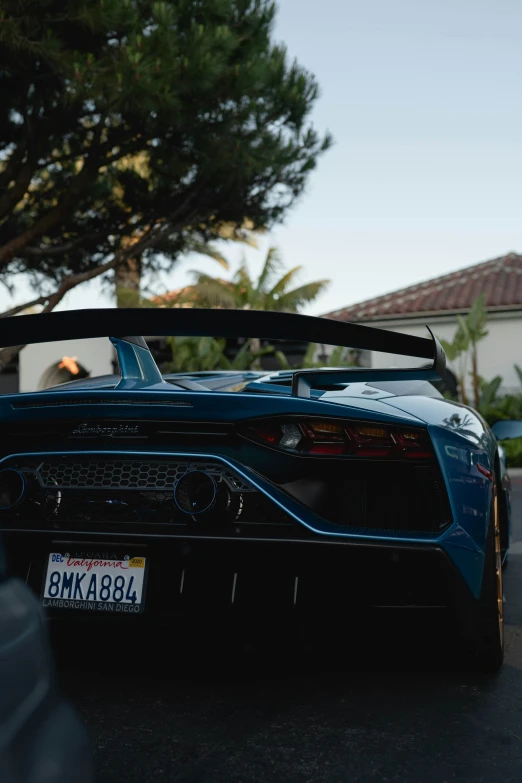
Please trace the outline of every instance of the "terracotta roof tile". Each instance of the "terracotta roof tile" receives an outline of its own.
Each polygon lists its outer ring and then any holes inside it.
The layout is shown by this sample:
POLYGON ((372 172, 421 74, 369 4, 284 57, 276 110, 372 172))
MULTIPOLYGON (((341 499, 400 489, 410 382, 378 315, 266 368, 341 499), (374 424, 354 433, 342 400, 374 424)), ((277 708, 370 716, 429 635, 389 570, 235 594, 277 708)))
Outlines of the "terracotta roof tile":
POLYGON ((511 253, 505 256, 482 263, 354 305, 329 313, 325 317, 346 321, 377 320, 400 316, 411 317, 425 313, 463 312, 469 309, 478 295, 484 292, 486 308, 508 308, 520 306, 522 310, 522 255, 511 253))

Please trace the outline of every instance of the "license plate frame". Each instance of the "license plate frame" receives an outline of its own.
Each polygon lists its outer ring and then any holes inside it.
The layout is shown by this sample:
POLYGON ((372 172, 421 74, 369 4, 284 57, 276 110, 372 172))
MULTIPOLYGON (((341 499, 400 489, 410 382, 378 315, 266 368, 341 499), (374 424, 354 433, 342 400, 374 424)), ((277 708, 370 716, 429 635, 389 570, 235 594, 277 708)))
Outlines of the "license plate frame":
POLYGON ((103 615, 141 615, 145 609, 149 564, 149 558, 138 551, 121 555, 112 553, 109 557, 83 557, 66 549, 57 548, 47 554, 47 559, 44 563, 40 602, 45 610, 53 612, 71 611, 86 612, 103 615), (52 571, 57 571, 61 577, 51 582, 52 571), (52 595, 50 589, 53 584, 57 585, 57 593, 52 595), (123 577, 124 583, 116 582, 118 576, 123 577), (101 581, 105 576, 109 576, 110 580, 101 581), (69 579, 63 580, 63 574, 68 575, 69 579), (101 592, 104 587, 104 597, 101 599, 101 592), (135 592, 135 601, 131 599, 135 592))

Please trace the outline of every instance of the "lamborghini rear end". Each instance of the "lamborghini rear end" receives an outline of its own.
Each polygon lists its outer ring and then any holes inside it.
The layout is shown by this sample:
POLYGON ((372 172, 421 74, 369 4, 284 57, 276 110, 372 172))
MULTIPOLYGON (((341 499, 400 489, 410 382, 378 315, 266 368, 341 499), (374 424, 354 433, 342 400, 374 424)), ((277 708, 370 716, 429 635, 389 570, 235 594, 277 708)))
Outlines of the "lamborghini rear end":
MULTIPOLYGON (((148 569, 126 570, 135 577, 132 586, 120 566, 105 583, 113 589, 112 601, 107 602, 101 583, 89 594, 90 572, 77 584, 84 559, 109 559, 109 552, 132 560, 156 544, 162 553, 171 547, 167 571, 170 590, 165 583, 157 595, 169 611, 184 603, 197 582, 203 609, 216 594, 205 551, 224 578, 223 606, 238 602, 247 587, 243 577, 258 564, 269 579, 282 567, 290 587, 280 592, 280 602, 301 603, 310 571, 318 575, 324 562, 327 570, 318 581, 317 590, 332 576, 353 579, 356 568, 331 569, 331 558, 346 558, 359 538, 355 559, 362 559, 361 543, 386 545, 385 562, 398 563, 398 549, 439 537, 451 523, 451 513, 441 474, 426 429, 310 415, 256 417, 217 423, 149 419, 137 418, 132 405, 129 419, 89 419, 93 407, 87 402, 76 406, 71 399, 68 419, 23 422, 4 428, 2 442, 10 447, 1 465, 4 528, 18 541, 17 570, 39 588, 47 566, 46 607, 122 611, 137 583, 136 574, 148 569), (199 577, 192 576, 201 555, 205 564, 199 577), (120 583, 125 595, 113 592, 120 583)), ((417 578, 404 580, 394 602, 420 600, 426 591, 417 578)), ((386 579, 385 595, 378 597, 381 577, 365 587, 365 596, 382 603, 390 599, 390 580, 386 579)), ((127 611, 146 608, 142 581, 140 594, 127 611)), ((143 409, 150 416, 157 412, 156 400, 143 400, 143 409)), ((224 395, 213 398, 213 406, 230 404, 224 395)), ((157 554, 144 560, 156 571, 157 554)), ((148 579, 147 609, 154 587, 148 579)), ((262 597, 264 580, 256 580, 262 597)))
MULTIPOLYGON (((123 378, 112 389, 67 388, 0 399, 3 459, 0 463, 0 504, 11 569, 28 580, 51 616, 96 615, 108 617, 215 616, 217 612, 274 615, 282 613, 311 617, 332 610, 346 614, 365 606, 447 607, 460 618, 469 617, 477 601, 475 575, 467 573, 459 548, 466 547, 448 491, 452 479, 440 458, 440 427, 436 439, 426 421, 407 412, 372 403, 357 405, 318 395, 315 390, 346 385, 346 372, 378 378, 380 372, 359 370, 293 374, 290 387, 266 388, 261 379, 248 381, 240 392, 210 391, 201 383, 176 379, 169 384, 156 373, 145 345, 136 338, 113 338, 123 378)), ((238 314, 238 323, 213 323, 214 333, 256 329, 258 334, 283 337, 317 335, 317 319, 278 320, 272 314, 238 314)), ((434 377, 440 372, 444 357, 436 341, 396 336, 394 350, 433 358, 426 370, 393 371, 386 377, 434 377)), ((377 340, 375 331, 344 324, 327 323, 324 342, 377 340)), ((144 333, 180 333, 180 320, 173 327, 171 312, 164 313, 144 333)), ((122 333, 130 321, 109 311, 110 324, 95 327, 103 332, 122 333)), ((187 333, 210 327, 196 323, 198 315, 188 315, 187 333)), ((86 326, 78 317, 77 332, 84 334, 86 326)), ((61 313, 50 324, 47 335, 55 329, 61 313)), ((382 337, 383 351, 389 346, 389 333, 382 337)))

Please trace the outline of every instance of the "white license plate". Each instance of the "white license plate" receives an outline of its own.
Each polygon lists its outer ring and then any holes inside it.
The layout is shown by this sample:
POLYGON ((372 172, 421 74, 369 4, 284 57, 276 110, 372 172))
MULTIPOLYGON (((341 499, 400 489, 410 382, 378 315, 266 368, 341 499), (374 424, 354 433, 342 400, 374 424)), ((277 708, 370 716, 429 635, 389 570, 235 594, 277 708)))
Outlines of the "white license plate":
POLYGON ((141 612, 144 607, 146 576, 146 557, 127 557, 121 560, 86 559, 61 553, 51 553, 49 556, 43 591, 43 607, 51 609, 70 609, 132 614, 141 612))

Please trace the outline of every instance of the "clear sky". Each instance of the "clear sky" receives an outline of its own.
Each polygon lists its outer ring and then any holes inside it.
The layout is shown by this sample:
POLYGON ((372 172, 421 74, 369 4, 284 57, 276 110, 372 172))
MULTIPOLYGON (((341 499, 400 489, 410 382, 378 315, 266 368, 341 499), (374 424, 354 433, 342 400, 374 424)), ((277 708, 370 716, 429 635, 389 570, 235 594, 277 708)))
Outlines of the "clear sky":
MULTIPOLYGON (((280 0, 276 37, 286 42, 290 54, 316 75, 322 92, 312 117, 317 128, 331 130, 336 145, 322 158, 301 201, 268 240, 279 247, 287 266, 304 265, 303 282, 321 277, 333 280, 329 290, 308 311, 319 314, 512 251, 522 252, 522 108, 520 83, 522 72, 522 5, 519 0, 285 0, 280 0)), ((158 293, 189 283, 188 270, 196 267, 211 273, 220 273, 219 266, 194 256, 181 262, 174 272, 156 283, 158 293)), ((106 306, 113 303, 96 282, 69 294, 63 307, 106 306)), ((23 300, 24 291, 21 286, 13 299, 0 293, 0 306, 23 300)), ((263 253, 249 250, 248 257, 254 272, 260 267, 263 253)), ((226 250, 231 261, 238 261, 238 251, 226 250)))

